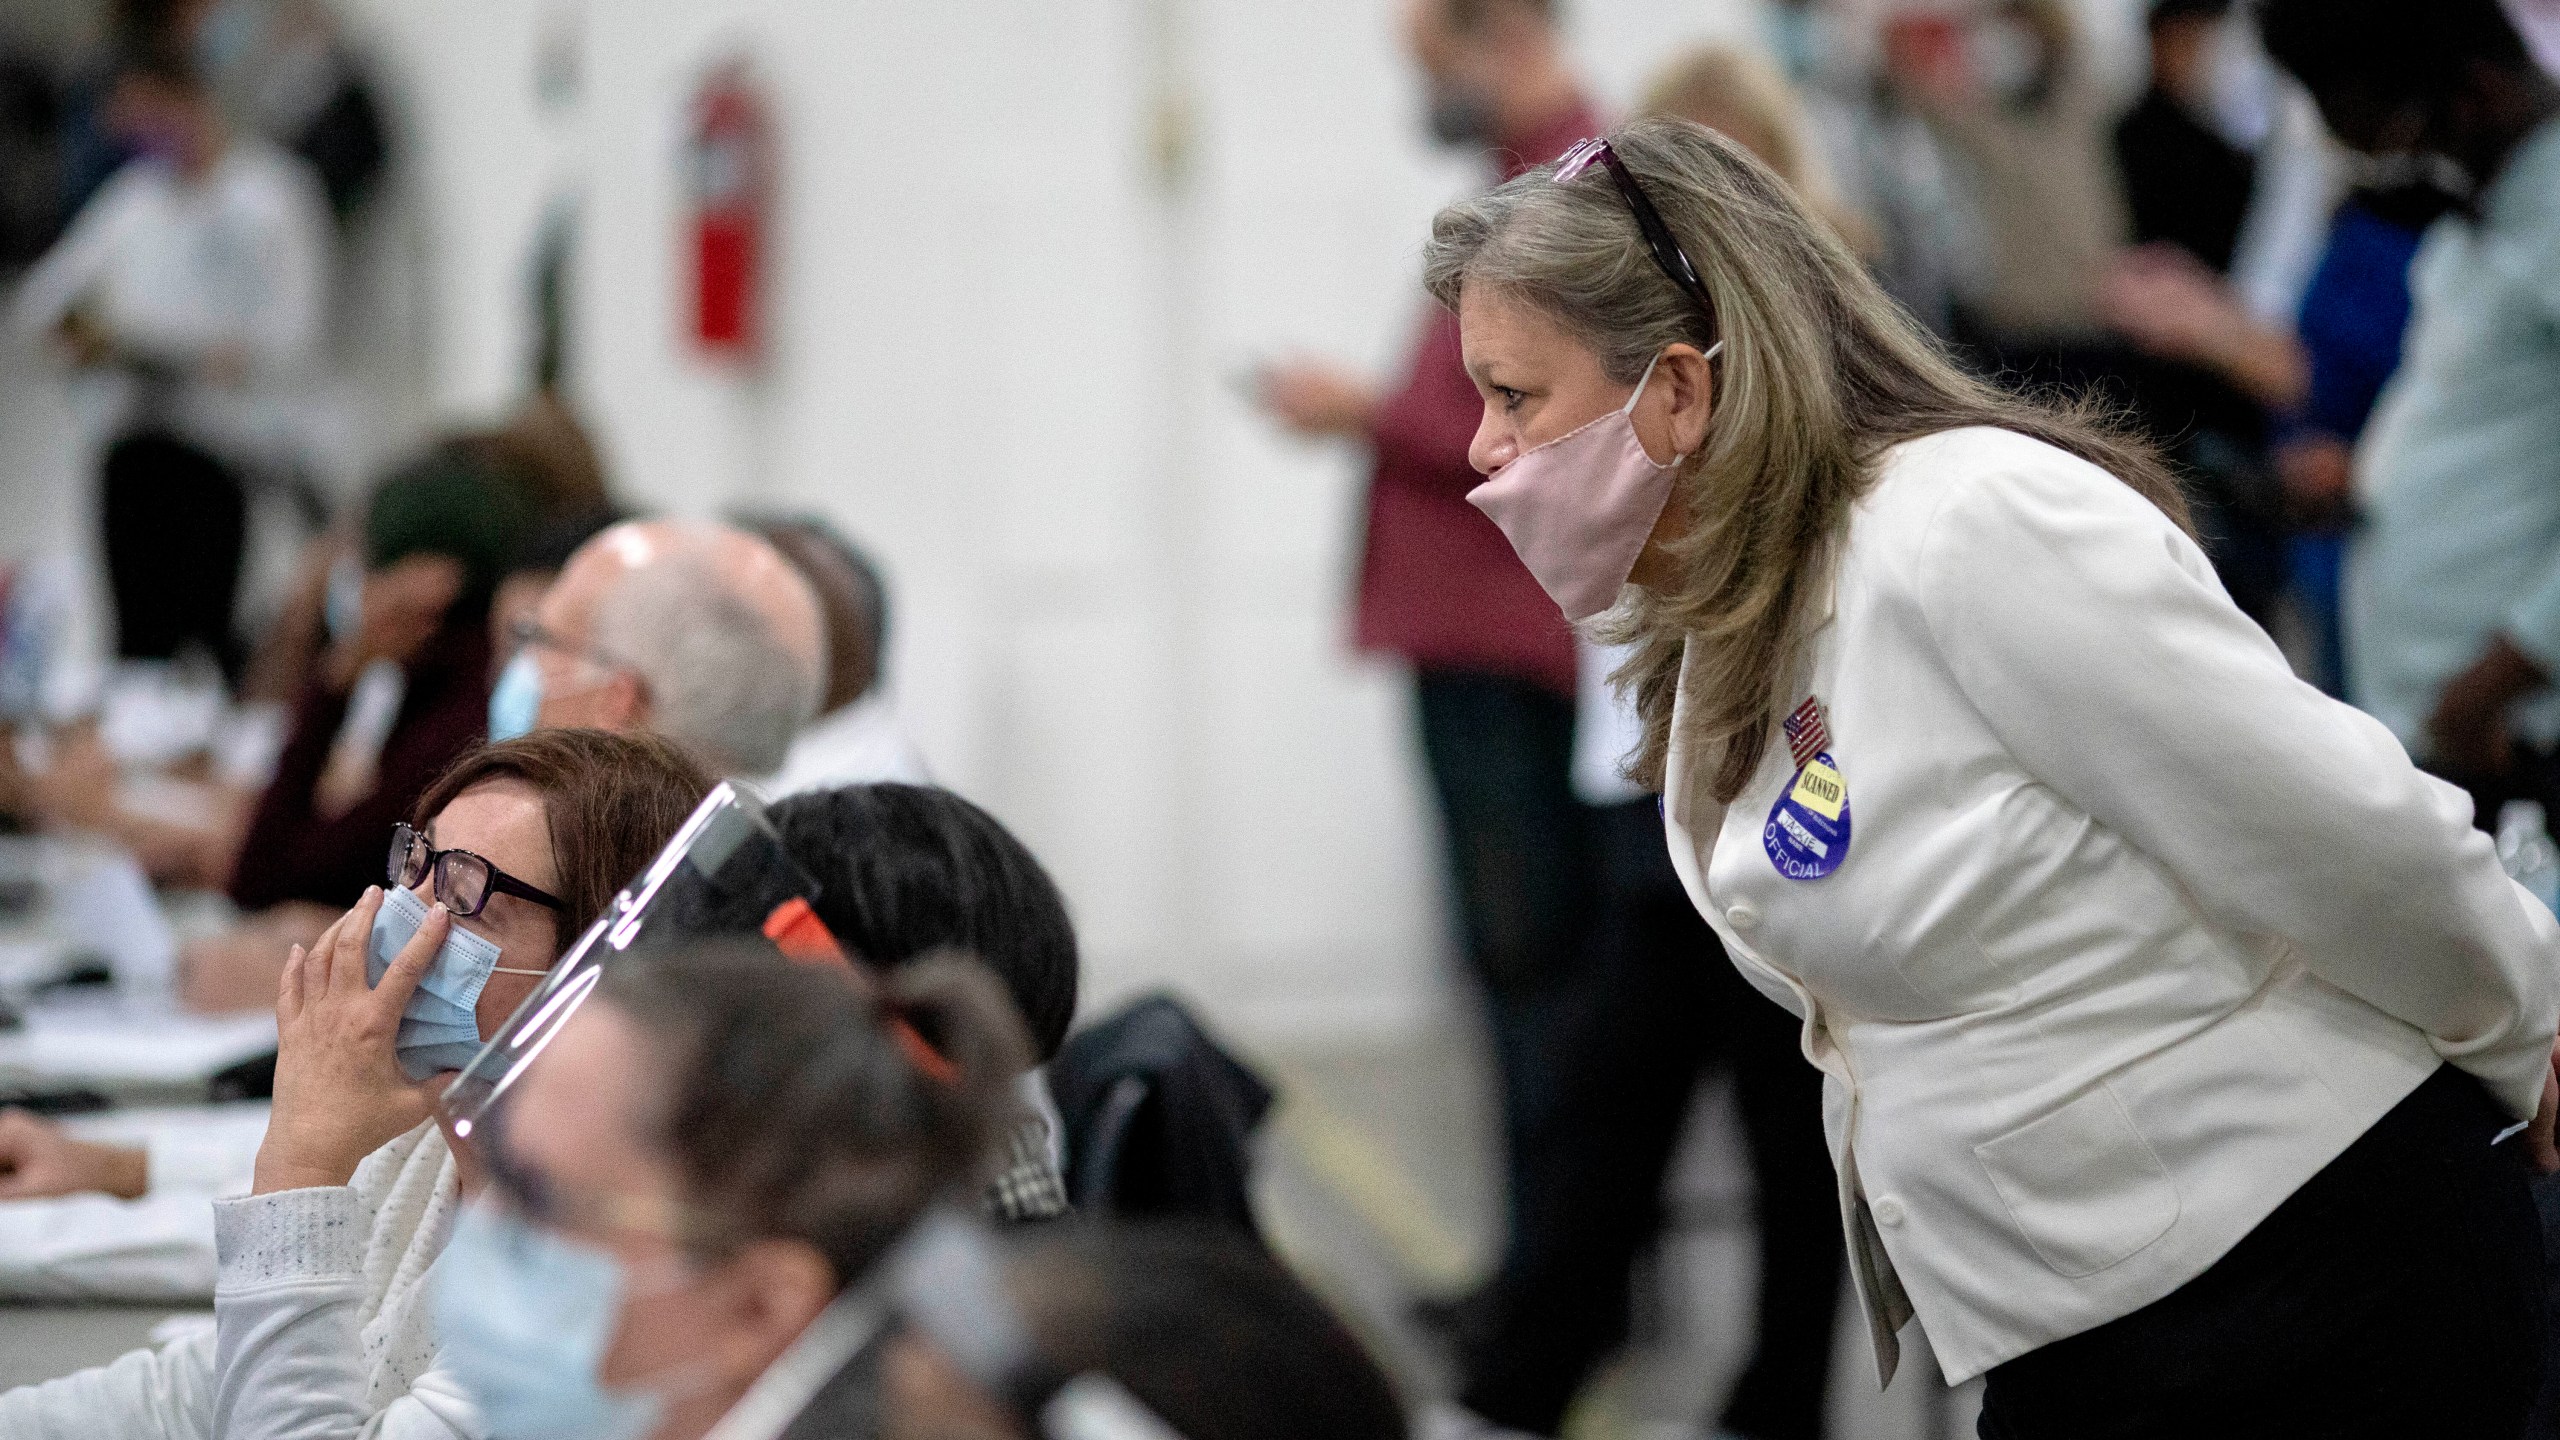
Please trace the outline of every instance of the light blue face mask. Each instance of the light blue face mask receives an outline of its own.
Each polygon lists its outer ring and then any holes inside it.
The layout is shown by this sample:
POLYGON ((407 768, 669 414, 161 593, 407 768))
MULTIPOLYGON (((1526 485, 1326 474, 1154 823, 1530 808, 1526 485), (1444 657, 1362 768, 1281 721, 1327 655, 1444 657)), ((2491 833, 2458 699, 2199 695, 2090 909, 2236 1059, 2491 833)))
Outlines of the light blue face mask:
POLYGON ((435 1313, 443 1363, 478 1404, 490 1433, 514 1440, 632 1440, 657 1428, 664 1400, 653 1393, 608 1391, 598 1376, 617 1324, 628 1277, 617 1257, 561 1237, 483 1201, 466 1206, 436 1266, 435 1313))
POLYGON ((543 676, 538 664, 529 647, 518 651, 502 671, 492 691, 489 703, 488 738, 493 743, 518 738, 536 729, 543 696, 543 676))
MULTIPOLYGON (((404 1009, 394 1046, 401 1068, 415 1082, 439 1072, 462 1069, 483 1046, 475 1009, 489 976, 494 973, 541 975, 548 972, 497 966, 503 948, 455 922, 404 1009)), ((368 984, 378 984, 393 960, 418 932, 429 913, 427 904, 407 888, 388 889, 373 924, 367 951, 368 984)))

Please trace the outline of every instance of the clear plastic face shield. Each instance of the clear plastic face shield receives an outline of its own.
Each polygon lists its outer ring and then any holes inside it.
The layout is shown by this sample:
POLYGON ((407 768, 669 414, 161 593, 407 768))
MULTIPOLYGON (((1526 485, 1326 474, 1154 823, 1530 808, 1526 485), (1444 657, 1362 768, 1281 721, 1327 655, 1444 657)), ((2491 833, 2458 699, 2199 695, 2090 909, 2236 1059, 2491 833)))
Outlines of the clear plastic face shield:
POLYGON ((909 1327, 940 1350, 979 1390, 1009 1408, 1041 1440, 1183 1440, 1182 1436, 1119 1382, 1100 1372, 1064 1374, 1039 1353, 1029 1325, 1005 1282, 1003 1247, 982 1223, 947 1209, 928 1215, 904 1241, 891 1263, 894 1307, 909 1327))
POLYGON ((753 791, 725 782, 715 787, 640 876, 624 888, 447 1088, 439 1103, 455 1135, 488 1154, 490 1136, 481 1135, 506 1095, 596 989, 606 967, 628 952, 715 936, 762 933, 791 959, 850 966, 845 954, 811 908, 820 888, 790 856, 753 791))

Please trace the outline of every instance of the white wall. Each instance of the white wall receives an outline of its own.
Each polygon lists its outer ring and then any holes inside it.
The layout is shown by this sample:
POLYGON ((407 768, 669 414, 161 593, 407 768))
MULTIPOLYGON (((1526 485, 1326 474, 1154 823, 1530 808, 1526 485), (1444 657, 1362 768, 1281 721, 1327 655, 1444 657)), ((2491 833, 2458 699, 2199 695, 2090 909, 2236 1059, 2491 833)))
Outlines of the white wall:
MULTIPOLYGON (((879 550, 899 592, 897 684, 937 770, 1018 827, 1070 891, 1102 996, 1169 978, 1237 1027, 1269 1035, 1411 1025, 1445 1005, 1440 892, 1399 673, 1345 646, 1362 474, 1357 456, 1278 440, 1235 399, 1229 377, 1255 357, 1303 350, 1391 371, 1420 316, 1414 261, 1431 210, 1474 180, 1418 141, 1393 0, 612 0, 547 8, 521 0, 362 0, 358 28, 380 48, 406 104, 431 231, 432 397, 448 417, 491 413, 521 374, 524 265, 547 197, 568 185, 583 195, 577 387, 627 492, 648 504, 698 512, 743 497, 820 507, 879 550), (784 171, 772 362, 755 384, 702 365, 682 345, 677 164, 687 95, 706 64, 732 51, 749 56, 777 109, 784 171), (586 84, 575 108, 547 110, 535 100, 535 56, 545 33, 573 33, 586 84), (1171 96, 1187 97, 1189 166, 1168 177, 1154 142, 1171 96)), ((1617 101, 1679 40, 1749 29, 1745 0, 1585 0, 1577 38, 1603 95, 1617 101)))

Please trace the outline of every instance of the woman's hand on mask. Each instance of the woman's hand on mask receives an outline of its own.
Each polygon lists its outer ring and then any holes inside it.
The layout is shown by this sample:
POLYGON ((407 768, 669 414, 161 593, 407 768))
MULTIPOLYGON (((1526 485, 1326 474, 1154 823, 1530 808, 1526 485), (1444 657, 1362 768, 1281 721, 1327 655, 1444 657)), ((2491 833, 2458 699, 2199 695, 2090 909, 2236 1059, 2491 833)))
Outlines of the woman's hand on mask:
POLYGON ((450 930, 451 915, 440 903, 432 908, 414 938, 395 957, 377 986, 366 985, 367 948, 384 893, 375 886, 307 950, 296 947, 288 958, 278 994, 279 1050, 272 1117, 256 1163, 254 1193, 346 1184, 366 1155, 430 1117, 438 1083, 412 1084, 398 1066, 394 1048, 402 1011, 450 930))

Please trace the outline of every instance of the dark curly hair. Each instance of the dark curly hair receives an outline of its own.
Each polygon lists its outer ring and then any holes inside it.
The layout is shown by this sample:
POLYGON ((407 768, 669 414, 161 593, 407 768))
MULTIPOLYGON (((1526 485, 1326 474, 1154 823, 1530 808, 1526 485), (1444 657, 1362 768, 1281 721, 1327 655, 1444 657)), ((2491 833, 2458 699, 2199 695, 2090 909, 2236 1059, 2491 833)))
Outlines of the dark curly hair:
POLYGON ((874 783, 792 796, 773 805, 768 813, 790 854, 820 885, 816 913, 842 943, 873 966, 891 970, 919 955, 943 949, 957 949, 978 958, 1010 991, 1041 1063, 1053 1058, 1072 1021, 1077 1004, 1079 956, 1075 933, 1062 895, 1037 858, 992 815, 950 791, 928 786, 874 783))

